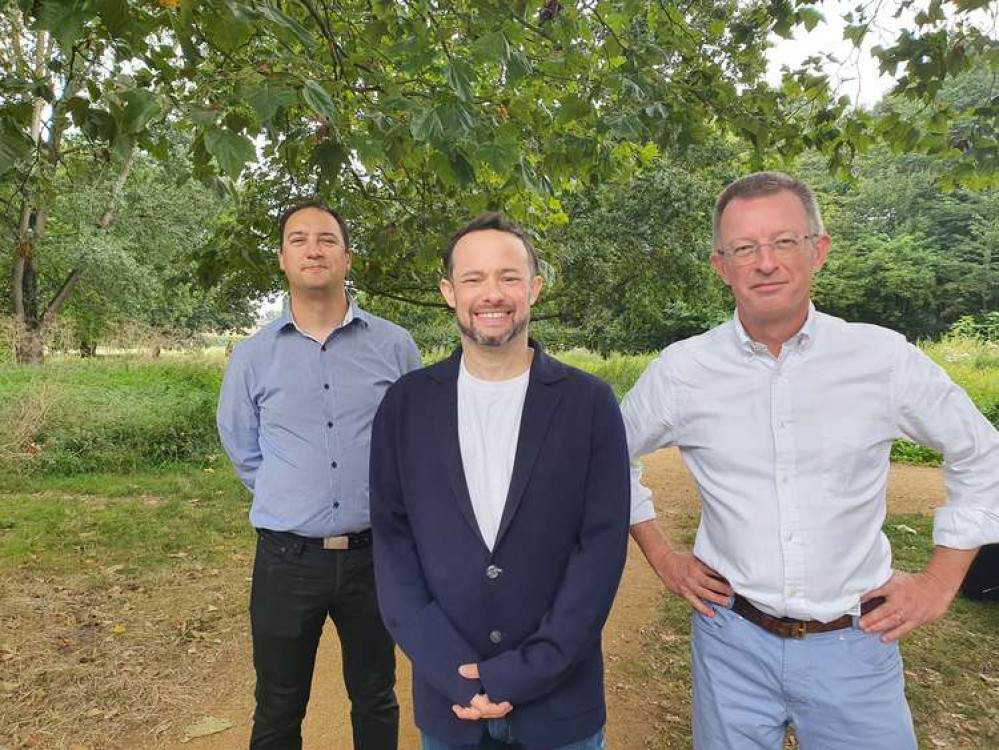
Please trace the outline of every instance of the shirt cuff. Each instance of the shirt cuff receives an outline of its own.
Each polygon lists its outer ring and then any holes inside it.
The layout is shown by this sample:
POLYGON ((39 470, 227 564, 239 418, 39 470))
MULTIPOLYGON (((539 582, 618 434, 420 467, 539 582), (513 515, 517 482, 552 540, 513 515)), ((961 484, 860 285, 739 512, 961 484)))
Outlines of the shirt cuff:
POLYGON ((972 549, 988 544, 999 543, 999 513, 995 509, 972 507, 945 507, 938 508, 935 514, 933 540, 935 545, 956 549, 972 549))
POLYGON ((650 492, 647 496, 639 498, 633 496, 630 514, 630 525, 633 526, 639 523, 655 519, 656 514, 651 494, 650 492))

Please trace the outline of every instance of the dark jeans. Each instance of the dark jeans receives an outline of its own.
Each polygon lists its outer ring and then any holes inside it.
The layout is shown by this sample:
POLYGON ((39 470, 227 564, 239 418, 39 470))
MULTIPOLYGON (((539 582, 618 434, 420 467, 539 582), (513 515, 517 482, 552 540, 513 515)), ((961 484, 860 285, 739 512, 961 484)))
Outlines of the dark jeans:
POLYGON ((301 727, 309 698, 316 653, 327 615, 333 620, 341 645, 344 679, 351 705, 354 750, 396 750, 398 742, 399 708, 394 694, 395 672, 394 645, 381 619, 376 600, 371 546, 338 552, 308 545, 289 537, 262 532, 258 539, 250 605, 254 664, 256 671, 256 707, 250 743, 251 750, 298 750, 302 748, 301 727))

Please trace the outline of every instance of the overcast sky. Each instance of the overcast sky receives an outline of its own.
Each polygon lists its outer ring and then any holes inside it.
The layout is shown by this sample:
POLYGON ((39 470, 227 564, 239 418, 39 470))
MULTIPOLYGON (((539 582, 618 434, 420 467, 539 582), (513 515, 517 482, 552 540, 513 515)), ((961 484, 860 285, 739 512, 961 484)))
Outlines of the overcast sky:
MULTIPOLYGON (((793 40, 786 40, 776 36, 771 37, 773 47, 768 56, 770 60, 768 78, 771 83, 779 83, 781 66, 797 67, 804 59, 812 55, 830 53, 839 61, 827 63, 826 69, 833 83, 854 102, 868 107, 876 103, 893 84, 893 79, 881 75, 876 60, 870 56, 869 50, 876 45, 889 46, 894 40, 900 27, 913 27, 914 12, 906 12, 898 21, 892 17, 898 4, 894 0, 852 1, 826 0, 814 6, 825 16, 825 23, 821 23, 810 33, 799 27, 793 40), (881 10, 859 50, 843 37, 842 15, 858 6, 881 6, 881 10)), ((969 17, 975 25, 995 38, 998 27, 999 3, 993 1, 988 9, 973 12, 969 17)), ((917 9, 925 7, 929 2, 916 2, 917 9)))

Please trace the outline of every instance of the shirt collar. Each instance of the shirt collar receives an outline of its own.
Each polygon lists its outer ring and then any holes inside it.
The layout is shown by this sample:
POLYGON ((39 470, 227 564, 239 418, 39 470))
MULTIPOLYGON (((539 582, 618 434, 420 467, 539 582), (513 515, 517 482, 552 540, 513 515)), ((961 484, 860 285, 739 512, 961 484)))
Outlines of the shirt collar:
MULTIPOLYGON (((806 352, 811 345, 814 338, 816 311, 813 303, 810 300, 806 320, 801 329, 788 340, 785 345, 796 349, 800 352, 806 352)), ((734 330, 740 347, 750 353, 766 351, 766 346, 753 340, 745 329, 736 310, 733 315, 734 330)))
MULTIPOLYGON (((349 293, 347 294, 348 306, 345 316, 343 320, 337 329, 346 327, 356 320, 360 324, 366 326, 370 325, 370 314, 361 308, 349 293)), ((281 315, 278 318, 278 330, 284 330, 290 326, 301 333, 292 316, 290 299, 286 296, 281 315)))

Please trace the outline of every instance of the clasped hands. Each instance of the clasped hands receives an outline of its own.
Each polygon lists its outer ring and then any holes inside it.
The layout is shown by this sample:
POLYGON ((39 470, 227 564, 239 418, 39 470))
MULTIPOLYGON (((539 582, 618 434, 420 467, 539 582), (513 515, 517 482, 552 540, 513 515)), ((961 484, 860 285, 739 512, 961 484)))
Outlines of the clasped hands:
MULTIPOLYGON (((502 718, 511 712, 513 707, 509 702, 492 703, 487 695, 483 693, 474 696, 467 707, 456 704, 451 707, 457 717, 464 720, 481 720, 502 718)), ((458 672, 464 679, 479 680, 479 672, 477 664, 466 664, 460 666, 458 672)))

